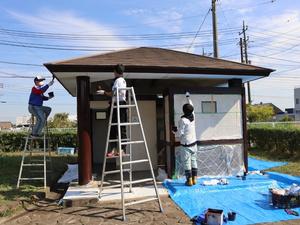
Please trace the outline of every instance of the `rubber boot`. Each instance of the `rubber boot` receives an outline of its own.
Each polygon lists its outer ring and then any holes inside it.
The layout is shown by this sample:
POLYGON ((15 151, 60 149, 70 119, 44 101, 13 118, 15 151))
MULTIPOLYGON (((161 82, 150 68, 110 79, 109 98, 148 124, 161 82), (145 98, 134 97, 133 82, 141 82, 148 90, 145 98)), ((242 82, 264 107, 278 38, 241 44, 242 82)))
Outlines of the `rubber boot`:
POLYGON ((189 180, 188 178, 185 184, 187 186, 193 186, 193 182, 192 177, 189 177, 189 180))
POLYGON ((197 168, 192 168, 192 181, 193 185, 196 185, 197 181, 197 168))
POLYGON ((185 185, 188 186, 192 186, 193 184, 191 174, 191 170, 187 170, 185 171, 186 179, 185 185))

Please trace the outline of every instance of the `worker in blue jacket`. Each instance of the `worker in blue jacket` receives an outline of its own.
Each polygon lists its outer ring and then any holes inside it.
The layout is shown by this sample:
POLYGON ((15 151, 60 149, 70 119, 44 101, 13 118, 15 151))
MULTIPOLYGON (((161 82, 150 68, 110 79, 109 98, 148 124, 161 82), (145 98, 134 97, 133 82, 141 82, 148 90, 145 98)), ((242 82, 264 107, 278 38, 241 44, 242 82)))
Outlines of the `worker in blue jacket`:
POLYGON ((42 131, 44 127, 48 117, 51 111, 51 107, 43 106, 43 101, 46 101, 52 98, 53 98, 53 91, 51 95, 49 92, 49 96, 45 96, 44 94, 48 89, 49 87, 53 85, 54 81, 54 79, 51 80, 48 84, 44 85, 44 80, 46 79, 41 76, 37 76, 34 78, 34 82, 35 86, 32 87, 29 99, 29 103, 28 108, 29 112, 35 116, 36 118, 36 122, 33 127, 31 135, 33 138, 42 136, 42 131))

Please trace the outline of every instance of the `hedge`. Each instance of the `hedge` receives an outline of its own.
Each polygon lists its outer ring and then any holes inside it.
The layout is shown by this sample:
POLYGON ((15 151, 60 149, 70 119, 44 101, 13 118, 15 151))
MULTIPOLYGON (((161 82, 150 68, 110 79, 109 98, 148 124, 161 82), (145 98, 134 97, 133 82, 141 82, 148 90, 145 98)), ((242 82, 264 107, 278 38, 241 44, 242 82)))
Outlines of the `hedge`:
MULTIPOLYGON (((0 134, 0 151, 7 152, 12 152, 19 151, 23 150, 25 142, 25 137, 27 136, 27 132, 9 132, 1 131, 0 134)), ((49 146, 52 150, 56 150, 58 146, 65 147, 76 147, 77 145, 77 132, 75 131, 58 131, 54 132, 50 132, 49 134, 50 140, 50 146, 49 146)), ((37 143, 36 144, 41 146, 43 145, 42 141, 37 141, 37 143)))
POLYGON ((281 153, 286 153, 292 155, 297 154, 295 153, 300 153, 300 129, 292 127, 285 128, 259 127, 261 128, 255 127, 251 128, 248 128, 248 132, 250 143, 258 149, 260 150, 281 153))

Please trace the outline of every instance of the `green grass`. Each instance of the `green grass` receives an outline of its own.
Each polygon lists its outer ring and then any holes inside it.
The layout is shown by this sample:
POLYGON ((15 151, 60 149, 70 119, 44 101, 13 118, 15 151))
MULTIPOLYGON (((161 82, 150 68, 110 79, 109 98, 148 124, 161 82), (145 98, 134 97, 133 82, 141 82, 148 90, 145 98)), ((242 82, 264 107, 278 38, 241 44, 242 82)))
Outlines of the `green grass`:
MULTIPOLYGON (((22 208, 20 202, 21 200, 29 201, 32 195, 37 193, 44 192, 43 185, 43 181, 35 181, 34 183, 26 182, 27 181, 22 182, 19 189, 16 188, 20 165, 22 156, 21 153, 6 153, 0 152, 0 217, 11 216, 22 208)), ((51 181, 49 181, 48 186, 57 181, 61 174, 65 171, 67 167, 66 163, 73 163, 77 161, 77 156, 59 156, 53 153, 52 157, 53 168, 53 172, 51 176, 51 181)), ((50 179, 47 177, 48 181, 50 179)))
POLYGON ((256 158, 265 160, 270 161, 283 161, 288 163, 287 165, 279 167, 275 167, 268 170, 269 171, 277 172, 282 173, 288 174, 296 176, 300 176, 300 155, 291 156, 291 155, 284 153, 276 153, 272 152, 262 151, 255 149, 251 149, 249 152, 251 157, 252 156, 256 158))

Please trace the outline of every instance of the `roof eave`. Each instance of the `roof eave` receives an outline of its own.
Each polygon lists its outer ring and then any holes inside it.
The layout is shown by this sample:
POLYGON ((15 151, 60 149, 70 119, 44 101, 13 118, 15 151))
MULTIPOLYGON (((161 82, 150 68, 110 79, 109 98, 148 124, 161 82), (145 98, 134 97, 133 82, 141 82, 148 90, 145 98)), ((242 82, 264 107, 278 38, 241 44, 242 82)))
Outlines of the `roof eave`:
MULTIPOLYGON (((195 74, 215 74, 230 75, 234 75, 238 74, 248 76, 246 75, 267 77, 275 70, 265 68, 261 69, 255 69, 249 70, 237 69, 215 68, 210 68, 188 67, 172 67, 150 66, 126 65, 126 72, 139 73, 162 73, 195 74)), ((56 64, 47 63, 43 65, 52 73, 57 72, 109 72, 113 71, 113 65, 78 65, 62 64, 58 65, 56 64)))

